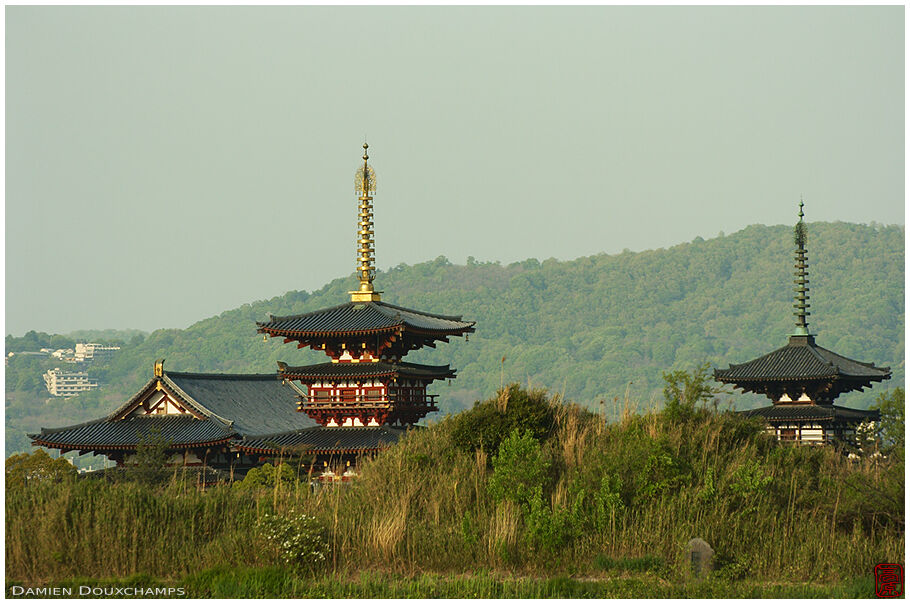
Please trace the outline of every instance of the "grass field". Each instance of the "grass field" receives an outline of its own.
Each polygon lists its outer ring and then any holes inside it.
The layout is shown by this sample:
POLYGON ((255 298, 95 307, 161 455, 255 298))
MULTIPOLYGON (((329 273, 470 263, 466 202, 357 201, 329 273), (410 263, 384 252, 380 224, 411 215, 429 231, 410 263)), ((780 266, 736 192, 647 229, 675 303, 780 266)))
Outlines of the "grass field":
POLYGON ((904 563, 904 467, 902 449, 882 458, 851 459, 830 447, 782 447, 764 434, 761 426, 732 415, 704 411, 627 413, 620 423, 606 425, 599 416, 540 393, 511 389, 508 394, 410 435, 386 451, 361 463, 356 481, 311 491, 297 458, 287 457, 235 485, 200 490, 179 481, 179 471, 160 484, 140 478, 113 482, 64 476, 34 469, 16 474, 7 463, 6 520, 6 592, 14 585, 180 586, 195 597, 872 597, 872 569, 880 562, 904 563), (715 550, 714 569, 699 581, 692 576, 685 544, 695 536, 707 540, 715 550))

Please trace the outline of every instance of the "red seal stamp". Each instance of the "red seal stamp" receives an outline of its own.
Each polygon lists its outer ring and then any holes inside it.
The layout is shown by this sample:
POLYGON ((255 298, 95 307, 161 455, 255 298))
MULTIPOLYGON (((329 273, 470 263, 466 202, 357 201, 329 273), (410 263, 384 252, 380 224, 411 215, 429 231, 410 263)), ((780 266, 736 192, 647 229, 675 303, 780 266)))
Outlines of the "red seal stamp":
POLYGON ((895 598, 902 597, 904 593, 904 576, 902 564, 882 563, 875 566, 874 570, 875 582, 875 596, 881 598, 895 598))

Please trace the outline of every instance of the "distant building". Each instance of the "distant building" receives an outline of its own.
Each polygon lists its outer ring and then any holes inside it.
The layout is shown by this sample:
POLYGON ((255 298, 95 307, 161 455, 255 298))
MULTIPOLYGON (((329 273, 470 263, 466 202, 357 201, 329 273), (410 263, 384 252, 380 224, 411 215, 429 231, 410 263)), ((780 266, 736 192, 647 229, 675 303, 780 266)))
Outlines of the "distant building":
POLYGON ((103 361, 109 359, 115 352, 120 350, 120 346, 107 346, 96 343, 77 343, 75 346, 75 353, 74 358, 76 362, 84 362, 103 361))
POLYGON ((55 396, 62 397, 67 397, 74 396, 82 392, 98 388, 99 385, 97 380, 90 378, 87 372, 69 372, 56 368, 46 372, 43 376, 49 393, 55 396))

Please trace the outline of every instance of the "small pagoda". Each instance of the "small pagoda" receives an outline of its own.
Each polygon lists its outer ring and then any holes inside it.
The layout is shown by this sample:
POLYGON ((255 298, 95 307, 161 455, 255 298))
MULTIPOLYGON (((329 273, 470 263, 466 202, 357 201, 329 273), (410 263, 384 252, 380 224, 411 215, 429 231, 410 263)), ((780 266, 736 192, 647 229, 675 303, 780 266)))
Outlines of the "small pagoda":
POLYGON ((879 411, 865 411, 834 405, 834 401, 840 394, 868 387, 891 377, 890 368, 853 360, 818 346, 808 328, 809 288, 807 253, 807 233, 801 199, 798 224, 794 228, 795 251, 795 303, 796 330, 790 334, 787 345, 751 361, 713 372, 715 379, 745 391, 766 395, 773 405, 741 412, 746 416, 763 418, 771 432, 780 440, 805 444, 818 444, 852 440, 858 424, 879 419, 879 411))
POLYGON ((368 159, 368 145, 364 143, 363 165, 355 174, 355 194, 359 199, 359 218, 357 234, 357 273, 359 277, 359 289, 349 292, 350 301, 334 307, 292 316, 270 316, 268 322, 257 322, 258 333, 283 338, 285 343, 296 342, 298 347, 324 351, 331 361, 315 365, 292 366, 279 361, 279 378, 302 384, 297 409, 325 427, 410 426, 437 409, 436 396, 426 392, 432 381, 454 378, 456 371, 447 365, 426 365, 404 362, 403 358, 408 352, 474 332, 474 322, 463 321, 460 316, 448 316, 413 310, 382 302, 381 292, 374 289, 374 264, 373 195, 376 191, 376 174, 368 159))

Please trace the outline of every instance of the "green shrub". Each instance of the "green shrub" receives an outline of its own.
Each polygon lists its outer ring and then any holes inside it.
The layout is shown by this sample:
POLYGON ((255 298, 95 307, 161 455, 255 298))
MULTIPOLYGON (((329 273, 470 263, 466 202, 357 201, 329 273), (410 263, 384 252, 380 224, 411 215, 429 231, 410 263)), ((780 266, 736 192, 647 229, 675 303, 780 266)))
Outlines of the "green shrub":
POLYGON ((472 452, 480 447, 487 452, 497 451, 502 441, 517 429, 523 433, 528 432, 537 440, 544 440, 553 433, 555 426, 555 408, 544 389, 524 389, 513 383, 493 398, 482 402, 476 402, 471 409, 453 417, 454 425, 451 436, 454 444, 465 452, 472 452))
POLYGON ((529 546, 538 549, 542 549, 552 552, 569 544, 577 533, 576 516, 568 510, 561 508, 552 509, 544 500, 540 487, 536 487, 528 502, 523 508, 526 526, 525 539, 529 546))
POLYGON ((278 551, 281 558, 287 564, 305 568, 312 571, 324 566, 328 559, 329 547, 327 532, 314 517, 300 512, 292 512, 287 514, 264 514, 257 524, 261 536, 278 551))
POLYGON ((595 511, 594 520, 596 528, 600 531, 605 531, 606 529, 615 525, 616 517, 624 511, 625 506, 621 496, 622 482, 620 477, 613 475, 606 475, 602 477, 600 488, 595 495, 595 511))
POLYGON ((253 468, 249 470, 243 480, 233 483, 233 488, 246 491, 264 489, 271 489, 275 487, 277 482, 284 486, 293 487, 301 481, 307 481, 306 473, 301 474, 296 467, 284 462, 274 466, 268 462, 258 468, 253 468))
POLYGON ((768 492, 773 479, 772 475, 766 475, 762 469, 761 464, 756 460, 749 460, 732 473, 732 480, 728 488, 733 500, 734 509, 740 514, 752 514, 758 509, 761 496, 768 492))
POLYGON ((494 500, 498 502, 506 499, 520 505, 527 505, 535 494, 540 494, 549 481, 550 462, 544 454, 539 443, 529 432, 520 433, 517 427, 500 445, 498 454, 493 458, 493 472, 489 479, 488 489, 494 500))

